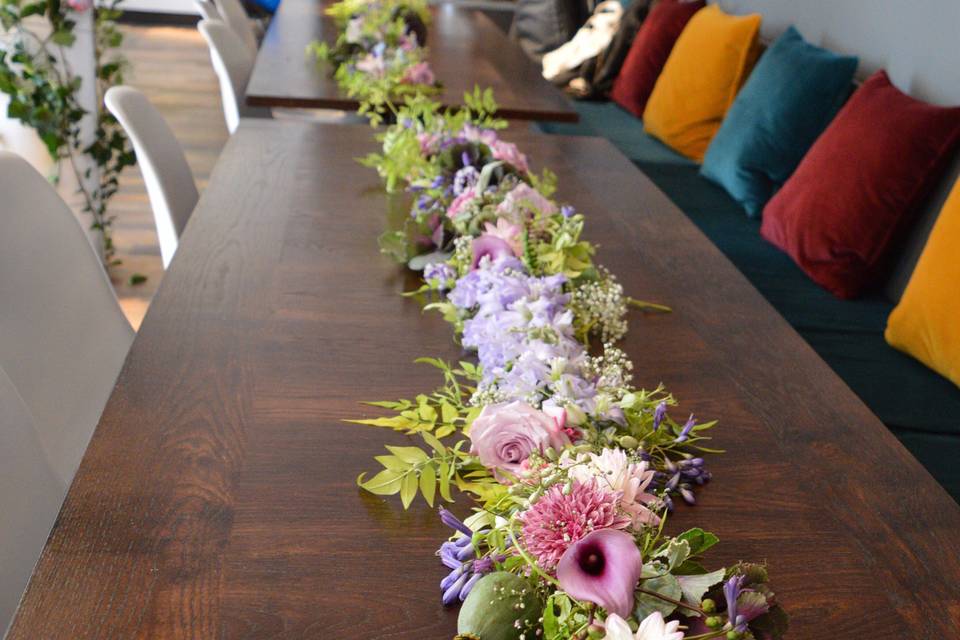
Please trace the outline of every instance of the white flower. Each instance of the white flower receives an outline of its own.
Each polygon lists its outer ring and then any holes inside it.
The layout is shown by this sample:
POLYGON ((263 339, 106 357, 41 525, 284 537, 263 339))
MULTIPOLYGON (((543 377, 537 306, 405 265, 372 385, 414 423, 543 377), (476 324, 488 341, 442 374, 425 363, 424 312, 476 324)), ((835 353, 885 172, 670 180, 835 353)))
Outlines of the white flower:
POLYGON ((654 612, 642 621, 636 634, 632 632, 627 622, 615 614, 608 615, 604 623, 606 634, 603 640, 684 640, 684 633, 677 630, 679 626, 679 621, 665 622, 660 612, 654 612))
POLYGON ((595 477, 601 487, 620 494, 620 507, 631 516, 633 526, 654 525, 659 523, 659 519, 646 505, 656 501, 656 496, 645 491, 654 478, 654 471, 650 469, 645 461, 632 462, 622 449, 604 448, 600 454, 592 453, 580 454, 569 472, 570 477, 581 482, 586 482, 595 477))

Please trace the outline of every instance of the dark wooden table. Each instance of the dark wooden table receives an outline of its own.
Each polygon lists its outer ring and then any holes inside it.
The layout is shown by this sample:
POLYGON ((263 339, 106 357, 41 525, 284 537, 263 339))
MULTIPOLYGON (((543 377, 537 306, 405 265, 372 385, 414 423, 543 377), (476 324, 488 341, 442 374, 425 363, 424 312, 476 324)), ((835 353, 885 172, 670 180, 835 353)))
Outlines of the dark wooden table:
MULTIPOLYGON (((376 242, 390 207, 376 176, 351 160, 373 149, 369 128, 245 120, 226 148, 138 335, 8 636, 14 640, 111 638, 348 639, 450 640, 457 614, 440 606, 438 584, 445 572, 433 552, 448 532, 425 504, 404 513, 397 500, 360 493, 353 483, 388 443, 405 439, 387 430, 344 424, 341 419, 376 414, 358 401, 412 396, 436 386, 435 370, 412 362, 417 356, 459 357, 448 325, 399 293, 415 285, 413 277, 378 253, 376 242)), ((768 560, 778 596, 793 616, 792 639, 956 639, 960 621, 960 508, 715 248, 659 191, 605 140, 538 136, 517 130, 512 136, 536 163, 558 172, 562 195, 589 217, 587 237, 599 243, 599 260, 618 274, 631 295, 672 305, 672 315, 633 315, 625 348, 636 364, 636 383, 650 388, 663 380, 681 401, 681 411, 722 420, 714 435, 726 454, 709 458, 716 479, 700 493, 698 507, 680 507, 668 524, 673 533, 698 524, 721 536, 710 568, 741 559, 768 560)), ((461 500, 451 508, 463 516, 470 503, 461 500)))
MULTIPOLYGON (((448 105, 461 105, 464 93, 476 87, 493 88, 503 118, 526 120, 578 121, 578 114, 565 96, 541 76, 540 68, 483 13, 444 4, 432 8, 433 18, 427 42, 431 67, 444 87, 439 99, 448 105)), ((284 0, 272 20, 259 52, 246 95, 248 105, 265 107, 316 108, 355 110, 359 103, 343 95, 332 75, 332 68, 306 55, 306 45, 317 39, 333 43, 337 35, 336 24, 322 12, 327 3, 322 0, 284 0)))

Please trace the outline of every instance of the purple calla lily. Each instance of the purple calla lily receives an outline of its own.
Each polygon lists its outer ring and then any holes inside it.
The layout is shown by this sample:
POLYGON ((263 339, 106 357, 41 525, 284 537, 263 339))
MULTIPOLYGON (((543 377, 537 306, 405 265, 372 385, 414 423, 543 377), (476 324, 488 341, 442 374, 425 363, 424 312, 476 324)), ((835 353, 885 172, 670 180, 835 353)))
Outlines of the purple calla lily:
POLYGON ((509 244, 501 238, 488 234, 484 234, 474 239, 472 243, 473 256, 472 269, 476 269, 484 257, 489 257, 491 261, 496 261, 499 257, 513 256, 513 250, 509 244))
POLYGON ((642 556, 632 536, 619 530, 611 529, 600 529, 589 534, 569 547, 561 558, 557 567, 557 577, 562 589, 574 598, 595 603, 610 612, 626 618, 631 615, 634 605, 634 592, 641 576, 642 556))

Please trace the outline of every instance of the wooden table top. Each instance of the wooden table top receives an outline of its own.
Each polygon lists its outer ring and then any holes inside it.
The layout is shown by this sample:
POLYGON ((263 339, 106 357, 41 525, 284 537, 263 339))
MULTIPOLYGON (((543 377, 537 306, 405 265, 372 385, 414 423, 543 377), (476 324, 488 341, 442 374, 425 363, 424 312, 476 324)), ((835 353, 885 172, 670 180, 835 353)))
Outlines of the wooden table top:
MULTIPOLYGON (((382 429, 345 424, 342 419, 378 415, 359 401, 410 397, 439 383, 432 367, 412 364, 417 356, 460 357, 448 324, 399 293, 414 286, 414 277, 378 253, 376 240, 392 207, 375 174, 353 161, 374 148, 369 128, 260 120, 243 122, 224 152, 134 344, 8 636, 13 640, 64 638, 387 639, 450 640, 457 615, 440 604, 439 582, 446 572, 433 552, 449 532, 421 501, 404 513, 397 498, 383 499, 360 492, 353 482, 360 472, 374 468, 383 443, 402 443, 405 437, 382 429)), ((673 306, 673 314, 633 316, 624 347, 636 365, 636 384, 650 388, 662 381, 678 396, 682 411, 720 420, 714 443, 728 452, 708 459, 715 479, 700 492, 697 507, 680 506, 667 526, 674 533, 697 524, 720 535, 709 568, 743 559, 767 560, 778 596, 792 616, 791 638, 953 639, 960 624, 960 508, 703 235, 633 166, 602 139, 547 137, 516 130, 507 136, 529 153, 536 167, 550 166, 560 177, 561 196, 588 216, 587 237, 599 244, 598 260, 619 276, 629 295, 673 306)), ((461 499, 451 509, 463 516, 470 503, 461 499)))
MULTIPOLYGON (((446 4, 431 7, 433 15, 427 43, 431 67, 444 87, 439 99, 449 106, 460 106, 464 92, 473 91, 475 86, 492 88, 503 118, 525 120, 578 121, 579 116, 567 98, 541 76, 540 68, 483 13, 446 4)), ((332 75, 332 68, 306 55, 306 46, 317 38, 332 43, 337 37, 336 24, 322 12, 327 3, 320 0, 284 0, 272 20, 260 49, 246 93, 247 101, 251 106, 356 110, 358 103, 342 94, 332 75)))

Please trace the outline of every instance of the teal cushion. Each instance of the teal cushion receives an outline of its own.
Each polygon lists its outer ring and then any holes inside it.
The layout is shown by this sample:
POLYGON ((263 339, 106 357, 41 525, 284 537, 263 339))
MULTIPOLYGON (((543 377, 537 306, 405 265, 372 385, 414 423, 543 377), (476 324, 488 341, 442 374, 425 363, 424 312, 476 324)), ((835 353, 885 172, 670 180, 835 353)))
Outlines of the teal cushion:
POLYGON ((807 43, 795 28, 790 27, 763 55, 727 114, 705 157, 701 171, 703 175, 724 187, 750 216, 759 216, 765 204, 792 174, 803 157, 849 96, 858 61, 855 57, 841 56, 807 43))
POLYGON ((893 304, 879 296, 849 301, 837 299, 811 281, 788 256, 763 240, 758 234, 759 220, 744 217, 741 207, 722 188, 702 178, 695 167, 675 163, 663 163, 649 157, 635 159, 635 164, 650 177, 731 261, 881 420, 956 499, 960 500, 960 466, 955 462, 960 454, 960 391, 951 383, 914 360, 889 347, 883 339, 883 328, 893 304))

